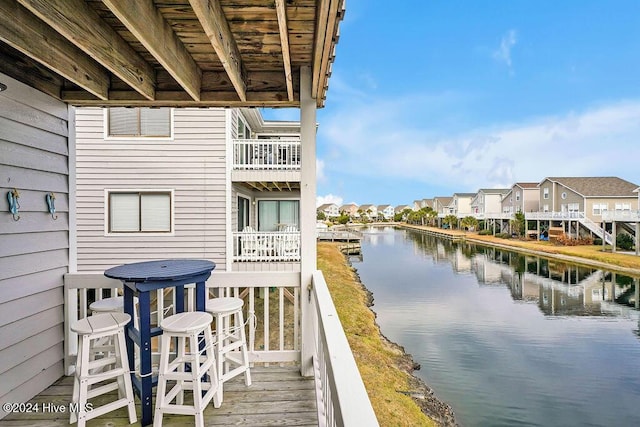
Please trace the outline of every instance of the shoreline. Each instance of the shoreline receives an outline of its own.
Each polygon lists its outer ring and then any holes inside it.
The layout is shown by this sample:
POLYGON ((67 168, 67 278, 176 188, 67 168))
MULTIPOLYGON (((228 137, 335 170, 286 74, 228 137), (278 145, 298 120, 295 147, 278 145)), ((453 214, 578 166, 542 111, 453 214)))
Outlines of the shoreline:
MULTIPOLYGON (((455 418, 455 414, 451 406, 437 397, 433 389, 423 380, 415 375, 414 372, 421 369, 421 365, 415 362, 412 355, 406 351, 404 347, 390 340, 383 334, 381 329, 376 320, 374 323, 377 329, 380 340, 387 346, 392 348, 400 354, 396 367, 409 375, 411 390, 395 390, 399 393, 409 396, 416 404, 425 415, 440 426, 451 427, 458 426, 455 418)), ((373 313, 374 319, 377 319, 377 314, 373 308, 374 304, 374 297, 372 293, 361 280, 356 268, 352 264, 349 259, 348 255, 344 254, 344 258, 346 263, 353 273, 357 283, 367 296, 366 303, 367 308, 373 313)))

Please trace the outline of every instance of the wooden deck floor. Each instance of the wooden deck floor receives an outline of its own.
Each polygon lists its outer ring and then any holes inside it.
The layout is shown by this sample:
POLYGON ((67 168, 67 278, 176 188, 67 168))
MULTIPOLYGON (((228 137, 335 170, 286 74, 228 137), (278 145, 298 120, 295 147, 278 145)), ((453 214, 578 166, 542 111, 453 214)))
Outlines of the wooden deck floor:
MULTIPOLYGON (((254 367, 252 371, 252 385, 246 388, 243 375, 225 383, 223 405, 216 410, 211 403, 205 412, 205 425, 210 426, 318 426, 314 380, 300 377, 299 369, 292 367, 254 367)), ((11 414, 0 421, 0 426, 69 426, 68 408, 72 389, 72 377, 63 377, 54 384, 32 399, 31 403, 38 403, 40 409, 38 413, 22 414, 11 414), (45 403, 65 406, 68 411, 64 413, 45 412, 41 409, 45 403)), ((126 410, 124 408, 87 422, 87 426, 120 426, 129 425, 126 410)), ((175 426, 194 425, 193 417, 169 415, 164 415, 163 426, 175 426)))

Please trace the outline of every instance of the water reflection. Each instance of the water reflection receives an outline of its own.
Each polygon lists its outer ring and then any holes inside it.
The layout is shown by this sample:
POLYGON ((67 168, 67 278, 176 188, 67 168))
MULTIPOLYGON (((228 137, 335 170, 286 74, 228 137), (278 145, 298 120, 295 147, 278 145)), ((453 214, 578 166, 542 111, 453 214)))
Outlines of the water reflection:
POLYGON ((365 232, 362 261, 357 266, 359 276, 374 296, 378 323, 386 336, 404 346, 423 368, 415 373, 433 387, 437 394, 454 408, 459 422, 464 426, 560 425, 565 426, 640 426, 640 412, 636 409, 640 396, 640 351, 639 288, 637 278, 491 248, 439 239, 419 233, 390 229, 373 229, 365 232))
POLYGON ((624 308, 640 309, 640 287, 636 278, 616 273, 576 265, 556 260, 551 260, 500 249, 463 242, 455 242, 424 234, 409 232, 401 235, 414 243, 414 254, 431 258, 438 263, 450 263, 456 273, 474 274, 479 284, 483 286, 508 286, 514 300, 536 304, 545 315, 558 316, 607 316, 624 314, 624 308))

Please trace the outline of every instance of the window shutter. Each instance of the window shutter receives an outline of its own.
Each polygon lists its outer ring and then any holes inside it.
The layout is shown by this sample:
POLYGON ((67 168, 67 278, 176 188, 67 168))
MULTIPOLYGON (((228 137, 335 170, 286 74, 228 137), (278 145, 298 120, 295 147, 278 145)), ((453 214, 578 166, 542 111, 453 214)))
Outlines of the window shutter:
POLYGON ((110 232, 136 232, 140 230, 139 225, 139 197, 137 193, 112 193, 110 196, 110 232))

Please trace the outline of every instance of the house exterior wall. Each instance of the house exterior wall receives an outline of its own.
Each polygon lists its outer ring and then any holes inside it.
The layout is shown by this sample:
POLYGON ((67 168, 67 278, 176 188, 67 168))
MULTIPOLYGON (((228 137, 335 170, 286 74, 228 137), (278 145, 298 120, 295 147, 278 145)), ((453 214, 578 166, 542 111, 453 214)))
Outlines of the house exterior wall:
MULTIPOLYGON (((522 199, 518 202, 522 212, 535 212, 539 211, 540 203, 539 188, 527 188, 522 190, 522 199)), ((514 198, 515 201, 515 195, 514 198)))
POLYGON ((501 202, 502 194, 485 194, 484 199, 484 213, 497 213, 501 212, 501 202))
POLYGON ((471 203, 472 197, 465 197, 467 196, 461 197, 454 195, 454 199, 452 202, 455 206, 455 214, 459 216, 466 216, 472 213, 471 207, 471 203))
MULTIPOLYGON (((63 375, 64 339, 63 275, 69 271, 69 124, 74 119, 65 104, 24 85, 0 73, 0 80, 8 86, 7 90, 0 93, 0 195, 4 201, 0 225, 0 334, 0 402, 26 402, 63 375), (8 211, 7 193, 15 188, 19 191, 20 219, 16 222, 8 211), (57 220, 48 213, 45 197, 48 192, 54 192, 57 220)), ((5 411, 0 411, 0 419, 7 415, 5 411)))
POLYGON ((226 270, 226 174, 227 170, 226 147, 226 115, 224 109, 197 109, 189 108, 173 110, 173 139, 142 138, 113 140, 105 137, 105 110, 98 108, 77 109, 76 119, 77 133, 77 153, 78 271, 101 271, 112 266, 124 263, 171 257, 199 257, 214 261, 218 270, 226 270), (118 189, 156 190, 171 189, 174 193, 173 233, 156 233, 108 234, 106 220, 106 191, 118 189))
POLYGON ((637 197, 621 197, 617 198, 587 198, 586 201, 585 214, 588 218, 597 223, 602 222, 602 217, 601 213, 594 213, 594 205, 606 204, 608 212, 612 212, 616 210, 616 205, 624 204, 629 206, 629 210, 634 211, 639 210, 637 197))

